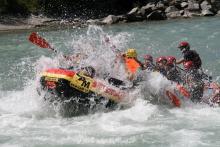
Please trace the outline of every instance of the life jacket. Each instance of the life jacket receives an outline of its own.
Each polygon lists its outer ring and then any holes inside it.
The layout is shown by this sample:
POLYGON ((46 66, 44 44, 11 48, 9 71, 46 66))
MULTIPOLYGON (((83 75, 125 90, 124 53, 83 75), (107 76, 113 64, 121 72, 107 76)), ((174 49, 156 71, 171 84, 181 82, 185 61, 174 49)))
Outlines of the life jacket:
POLYGON ((126 68, 128 71, 129 72, 133 74, 135 74, 137 72, 138 68, 142 67, 140 65, 135 59, 131 58, 125 58, 125 62, 126 68))

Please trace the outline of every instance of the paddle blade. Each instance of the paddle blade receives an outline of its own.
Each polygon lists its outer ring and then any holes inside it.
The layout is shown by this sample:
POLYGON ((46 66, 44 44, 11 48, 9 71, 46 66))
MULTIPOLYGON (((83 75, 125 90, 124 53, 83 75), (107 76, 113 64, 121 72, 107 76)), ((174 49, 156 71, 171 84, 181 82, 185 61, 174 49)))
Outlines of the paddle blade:
POLYGON ((190 93, 187 91, 188 90, 181 85, 179 84, 178 83, 176 87, 179 92, 184 96, 188 98, 190 98, 190 93))
POLYGON ((50 45, 45 39, 41 37, 35 32, 31 33, 31 35, 29 37, 29 41, 30 41, 34 44, 42 48, 48 48, 52 49, 50 45))
POLYGON ((180 107, 181 106, 181 102, 178 97, 168 90, 167 89, 166 94, 170 99, 173 105, 177 107, 180 107))

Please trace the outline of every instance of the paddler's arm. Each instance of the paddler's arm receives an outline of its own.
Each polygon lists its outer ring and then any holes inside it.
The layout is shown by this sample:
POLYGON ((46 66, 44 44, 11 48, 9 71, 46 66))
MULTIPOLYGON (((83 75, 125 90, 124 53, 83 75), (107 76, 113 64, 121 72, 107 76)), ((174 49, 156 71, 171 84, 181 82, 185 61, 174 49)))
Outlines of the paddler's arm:
POLYGON ((177 59, 176 64, 180 64, 184 62, 185 61, 184 58, 182 58, 178 60, 177 59))
POLYGON ((145 70, 146 68, 144 64, 136 58, 135 59, 139 64, 142 70, 145 70))

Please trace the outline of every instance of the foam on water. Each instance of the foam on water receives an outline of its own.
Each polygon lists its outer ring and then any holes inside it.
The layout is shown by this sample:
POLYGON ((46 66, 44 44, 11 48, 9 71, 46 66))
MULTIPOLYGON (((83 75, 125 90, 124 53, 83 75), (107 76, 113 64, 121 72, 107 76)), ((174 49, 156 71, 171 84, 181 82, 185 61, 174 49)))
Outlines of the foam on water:
MULTIPOLYGON (((206 105, 194 105, 190 104, 182 108, 171 108, 164 105, 154 105, 149 102, 149 90, 155 94, 160 94, 162 88, 166 87, 172 89, 172 84, 163 77, 152 73, 139 73, 145 75, 147 80, 140 84, 138 88, 129 92, 133 103, 127 108, 122 110, 118 110, 106 113, 100 111, 94 114, 90 114, 86 116, 75 117, 71 118, 63 118, 52 109, 42 102, 42 97, 38 95, 36 89, 39 85, 40 72, 48 68, 57 67, 67 67, 69 63, 63 61, 61 54, 59 54, 54 57, 41 56, 32 62, 28 62, 27 60, 17 63, 18 66, 25 69, 29 67, 34 67, 29 70, 33 76, 22 74, 25 72, 17 72, 16 76, 24 82, 24 86, 14 90, 0 90, 0 146, 53 146, 118 146, 216 146, 220 145, 219 138, 220 108, 211 108, 206 105)), ((100 27, 94 26, 90 26, 85 34, 78 35, 73 37, 71 42, 67 44, 70 49, 73 53, 84 53, 90 56, 81 62, 79 66, 91 65, 95 67, 101 77, 104 73, 111 73, 111 76, 122 77, 125 71, 121 70, 119 75, 115 75, 111 66, 114 60, 115 54, 112 49, 112 45, 116 45, 119 50, 124 50, 135 36, 131 33, 106 33, 100 27), (110 39, 110 43, 105 42, 106 35, 110 39)), ((153 43, 148 48, 158 45, 153 43)), ((178 32, 177 30, 172 30, 173 33, 178 32)))

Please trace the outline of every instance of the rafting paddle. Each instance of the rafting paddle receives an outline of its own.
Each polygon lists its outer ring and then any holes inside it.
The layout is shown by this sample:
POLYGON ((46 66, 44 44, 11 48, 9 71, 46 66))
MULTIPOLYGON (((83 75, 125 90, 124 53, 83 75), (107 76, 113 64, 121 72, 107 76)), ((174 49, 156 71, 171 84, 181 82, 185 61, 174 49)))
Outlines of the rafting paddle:
POLYGON ((51 46, 45 39, 40 36, 35 32, 32 32, 29 37, 29 41, 38 46, 42 48, 47 48, 55 52, 56 54, 57 52, 57 50, 51 47, 51 46))
MULTIPOLYGON (((56 53, 58 53, 58 51, 52 47, 51 46, 45 39, 40 36, 35 32, 32 32, 29 37, 29 39, 28 37, 29 41, 38 46, 42 48, 47 48, 51 50, 56 53)), ((68 60, 72 60, 71 57, 63 55, 64 58, 68 60)))

